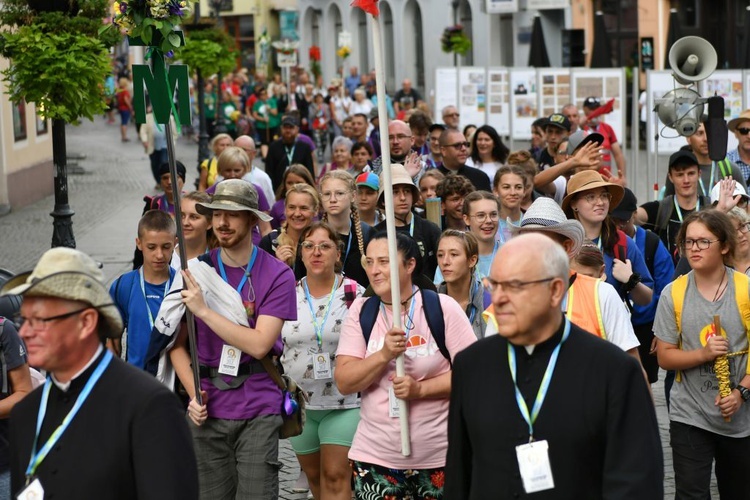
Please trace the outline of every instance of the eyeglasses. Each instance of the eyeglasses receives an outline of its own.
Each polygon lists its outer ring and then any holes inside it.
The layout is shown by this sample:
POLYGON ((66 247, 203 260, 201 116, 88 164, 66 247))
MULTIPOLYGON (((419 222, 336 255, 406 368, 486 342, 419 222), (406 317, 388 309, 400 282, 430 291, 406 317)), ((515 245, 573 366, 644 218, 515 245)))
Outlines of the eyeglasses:
POLYGON ((587 194, 581 198, 586 199, 586 202, 592 205, 598 201, 605 202, 610 202, 612 195, 608 192, 603 192, 598 194, 592 193, 587 194))
POLYGON ((488 277, 484 278, 484 285, 489 291, 494 293, 496 290, 501 289, 509 293, 517 293, 524 290, 527 286, 549 282, 555 279, 555 277, 550 277, 542 279, 530 281, 513 280, 507 281, 496 281, 488 277))
POLYGON ((741 197, 739 202, 738 202, 736 206, 739 208, 746 209, 748 205, 748 199, 749 198, 741 197))
POLYGON ((684 250, 691 250, 695 244, 699 250, 705 250, 709 248, 711 244, 719 241, 718 239, 714 240, 704 239, 684 239, 683 246, 684 250))
POLYGON ((488 213, 480 212, 469 216, 469 217, 474 219, 478 222, 484 222, 488 219, 493 222, 499 221, 499 212, 494 212, 488 213))
POLYGON ((398 134, 396 135, 389 135, 388 137, 389 141, 393 141, 396 140, 400 141, 411 138, 413 136, 409 135, 402 134, 398 134))
POLYGON ((81 313, 86 310, 92 307, 86 307, 81 309, 55 316, 44 318, 29 318, 19 315, 14 316, 14 321, 18 326, 19 330, 26 323, 33 330, 38 331, 42 331, 46 330, 51 322, 63 320, 81 313))
POLYGON ((740 127, 736 128, 736 130, 740 135, 744 136, 750 133, 750 128, 740 127))
POLYGON ((335 244, 327 242, 323 242, 318 244, 315 244, 309 241, 303 241, 301 244, 302 251, 311 252, 316 249, 322 253, 326 253, 335 249, 335 244))
POLYGON ((442 147, 452 147, 456 149, 467 148, 469 148, 471 144, 467 141, 463 142, 459 142, 451 144, 448 144, 442 147))
POLYGON ((748 234, 746 233, 750 232, 750 223, 744 223, 737 227, 738 232, 742 233, 743 234, 748 234))
POLYGON ((341 199, 346 197, 349 193, 348 191, 327 191, 321 193, 321 198, 325 200, 332 199, 332 198, 341 199))
POLYGON ((457 117, 456 118, 460 117, 460 114, 456 112, 453 113, 445 114, 442 116, 445 118, 457 117))

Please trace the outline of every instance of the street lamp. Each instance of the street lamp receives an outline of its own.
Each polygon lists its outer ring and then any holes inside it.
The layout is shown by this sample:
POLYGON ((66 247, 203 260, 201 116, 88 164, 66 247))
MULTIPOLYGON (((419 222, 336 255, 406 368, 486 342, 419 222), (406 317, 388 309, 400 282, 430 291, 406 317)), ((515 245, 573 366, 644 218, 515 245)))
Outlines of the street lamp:
MULTIPOLYGON (((208 148, 209 138, 207 127, 205 112, 205 81, 201 71, 196 68, 197 82, 197 95, 198 103, 199 125, 198 158, 198 165, 210 157, 209 146, 208 148)), ((207 27, 200 22, 200 2, 196 2, 195 6, 192 29, 204 29, 207 27)))
MULTIPOLYGON (((460 0, 452 0, 451 4, 453 11, 453 22, 454 26, 458 25, 458 13, 460 4, 460 0)), ((458 54, 454 52, 454 66, 457 66, 458 62, 458 54)))
MULTIPOLYGON (((217 109, 216 120, 214 129, 215 135, 222 133, 227 133, 227 128, 225 124, 223 105, 223 94, 222 89, 223 77, 220 70, 218 73, 218 85, 217 94, 219 103, 217 109)), ((210 0, 211 7, 213 7, 216 18, 216 24, 218 28, 221 21, 220 16, 220 11, 223 4, 223 0, 210 0)))

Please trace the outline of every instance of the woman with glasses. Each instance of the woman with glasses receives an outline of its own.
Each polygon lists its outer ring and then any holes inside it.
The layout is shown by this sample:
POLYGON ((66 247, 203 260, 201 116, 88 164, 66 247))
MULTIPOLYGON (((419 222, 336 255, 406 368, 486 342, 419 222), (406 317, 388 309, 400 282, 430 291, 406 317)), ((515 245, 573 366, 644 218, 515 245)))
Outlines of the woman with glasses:
POLYGON ((500 241, 500 245, 504 244, 511 236, 509 226, 511 224, 516 226, 520 225, 523 215, 521 209, 521 205, 524 199, 527 187, 526 174, 522 167, 515 165, 505 165, 498 169, 493 179, 493 191, 497 194, 501 207, 496 238, 500 241))
POLYGON ((293 184, 287 191, 285 198, 285 222, 281 225, 281 229, 272 231, 261 239, 259 247, 271 254, 294 269, 299 253, 298 245, 302 232, 312 224, 320 206, 320 202, 318 194, 314 187, 303 183, 293 184))
POLYGON ((286 321, 281 332, 285 347, 281 360, 285 372, 291 376, 310 397, 306 407, 306 421, 302 435, 289 438, 302 469, 306 475, 314 498, 323 499, 351 499, 351 470, 348 460, 348 454, 359 419, 360 400, 357 394, 341 395, 333 378, 336 368, 336 354, 342 323, 352 302, 364 292, 364 288, 353 280, 342 275, 340 262, 343 246, 334 229, 325 222, 315 222, 301 233, 301 259, 307 274, 296 285, 297 321, 286 321))
POLYGON ((476 270, 479 256, 478 241, 472 233, 453 230, 448 230, 443 232, 439 241, 437 257, 439 266, 443 281, 438 286, 438 292, 452 297, 462 308, 468 317, 475 335, 479 339, 484 337, 486 325, 481 313, 491 304, 491 295, 482 285, 479 275, 476 270))
POLYGON ((482 125, 474 132, 473 136, 470 140, 471 144, 471 154, 466 164, 484 171, 490 179, 494 179, 496 173, 502 164, 506 162, 510 151, 504 144, 501 139, 495 128, 489 125, 482 125))
POLYGON ((573 175, 568 182, 568 195, 563 199, 562 207, 568 217, 578 219, 584 227, 586 238, 594 241, 604 254, 607 282, 613 286, 624 300, 630 300, 639 305, 648 305, 651 301, 653 290, 653 281, 642 254, 632 239, 617 228, 610 216, 611 211, 619 204, 625 194, 622 186, 605 181, 597 171, 587 170, 573 175))
POLYGON ((446 295, 427 291, 421 292, 412 279, 420 274, 421 258, 416 241, 405 234, 397 234, 397 255, 390 255, 386 231, 375 233, 366 249, 367 272, 375 297, 356 299, 343 324, 337 352, 335 379, 341 394, 361 393, 362 402, 360 420, 349 455, 354 473, 355 498, 442 498, 447 441, 447 424, 450 389, 451 363, 441 352, 439 345, 427 324, 424 300, 438 300, 444 322, 444 348, 452 359, 462 350, 477 340, 463 310, 454 300, 446 295), (399 419, 395 413, 395 398, 409 401, 409 421, 412 434, 410 456, 402 456, 399 419), (397 279, 400 290, 402 329, 393 328, 391 279, 397 279), (366 341, 360 314, 363 309, 372 310, 371 303, 377 315, 369 330, 369 341, 366 341), (395 373, 395 358, 404 354, 406 376, 398 378, 395 373), (398 276, 390 276, 390 258, 398 259, 398 276))
POLYGON ((476 238, 478 249, 477 273, 480 280, 488 275, 491 265, 495 255, 502 243, 497 238, 501 207, 499 201, 493 194, 486 191, 475 191, 464 197, 463 217, 469 232, 476 238))
MULTIPOLYGON (((334 170, 322 177, 320 183, 320 197, 323 209, 323 218, 337 234, 343 246, 343 251, 341 255, 341 263, 345 275, 366 288, 369 284, 364 267, 364 249, 368 241, 372 230, 368 225, 361 222, 356 203, 356 188, 353 177, 347 172, 340 170, 334 170)), ((298 264, 294 267, 298 280, 305 275, 305 267, 298 264)))
POLYGON ((671 387, 670 433, 677 498, 709 498, 712 471, 715 460, 715 472, 720 498, 750 498, 750 483, 746 480, 750 466, 750 403, 750 375, 748 371, 748 314, 750 310, 750 281, 741 271, 727 266, 737 246, 737 227, 728 216, 717 210, 704 210, 686 216, 677 238, 678 246, 689 262, 692 270, 665 287, 659 302, 654 327, 659 365, 666 370, 677 370, 676 383, 671 387), (717 374, 727 373, 727 395, 722 395, 717 374), (715 331, 718 316, 721 332, 715 331))

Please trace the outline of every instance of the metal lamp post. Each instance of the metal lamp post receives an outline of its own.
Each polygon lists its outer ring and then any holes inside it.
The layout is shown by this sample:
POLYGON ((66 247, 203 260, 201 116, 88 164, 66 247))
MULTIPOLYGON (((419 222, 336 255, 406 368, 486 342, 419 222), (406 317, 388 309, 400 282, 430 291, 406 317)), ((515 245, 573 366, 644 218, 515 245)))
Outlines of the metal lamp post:
MULTIPOLYGON (((458 13, 460 4, 460 0, 452 0, 451 4, 453 11, 453 22, 454 26, 458 25, 458 13)), ((454 66, 457 66, 458 62, 458 54, 454 52, 454 66)))
MULTIPOLYGON (((199 121, 198 162, 199 166, 205 160, 210 157, 209 145, 209 136, 207 131, 207 127, 205 111, 205 81, 200 70, 196 68, 197 82, 197 93, 199 121)), ((191 29, 205 29, 206 25, 200 23, 200 4, 198 1, 195 5, 194 17, 191 29)))
MULTIPOLYGON (((226 133, 228 129, 226 128, 223 107, 223 94, 222 90, 223 76, 220 70, 218 73, 218 90, 217 88, 218 106, 214 130, 215 134, 226 133)), ((216 22, 217 28, 221 22, 220 11, 223 4, 223 0, 210 0, 210 3, 214 11, 216 18, 216 22)))

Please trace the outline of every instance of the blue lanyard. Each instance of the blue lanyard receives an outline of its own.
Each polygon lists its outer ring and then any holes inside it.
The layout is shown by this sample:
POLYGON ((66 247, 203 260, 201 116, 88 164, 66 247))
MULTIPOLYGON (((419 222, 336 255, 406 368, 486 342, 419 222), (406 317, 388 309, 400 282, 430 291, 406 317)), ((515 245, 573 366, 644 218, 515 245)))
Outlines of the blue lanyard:
POLYGON ((307 279, 303 279, 303 287, 306 296, 308 307, 309 309, 320 353, 322 350, 322 345, 323 329, 330 313, 332 303, 335 291, 338 286, 338 276, 335 276, 334 283, 331 290, 328 302, 325 308, 322 322, 319 324, 316 319, 316 313, 313 305, 312 300, 307 283, 307 279))
MULTIPOLYGON (((254 245, 251 257, 245 270, 244 275, 239 284, 236 288, 236 290, 241 296, 241 291, 251 273, 255 260, 257 256, 257 246, 254 245)), ((225 270, 221 257, 220 251, 219 250, 218 260, 217 258, 220 271, 222 278, 225 282, 229 283, 225 270)))
MULTIPOLYGON (((144 276, 143 269, 142 266, 139 270, 140 285, 143 297, 146 305, 146 309, 148 316, 150 329, 153 330, 154 326, 154 317, 150 308, 146 294, 144 276)), ((170 287, 171 283, 171 274, 170 276, 165 284, 164 291, 162 298, 166 297, 170 287)))
POLYGON ((704 185, 701 175, 699 173, 699 182, 702 192, 704 196, 709 197, 710 195, 710 189, 714 186, 713 178, 714 180, 716 162, 712 161, 712 163, 709 181, 709 191, 707 191, 704 185))
POLYGON ((37 419, 36 432, 33 443, 31 456, 26 472, 27 479, 33 477, 38 467, 46 457, 51 449, 55 446, 76 415, 109 364, 113 357, 111 351, 105 350, 104 356, 87 382, 75 402, 73 407, 65 417, 62 422, 52 433, 43 447, 37 452, 38 439, 46 413, 49 394, 52 383, 48 377, 44 386, 37 419))
MULTIPOLYGON (((413 294, 410 307, 408 314, 407 319, 402 326, 408 339, 409 333, 414 327, 413 316, 414 316, 415 306, 416 301, 415 298, 417 288, 412 284, 412 292, 413 294)), ((386 317, 385 307, 381 300, 380 307, 384 320, 386 317)))
POLYGON ((512 344, 508 341, 508 360, 512 378, 514 385, 517 404, 521 413, 529 428, 529 442, 533 442, 533 426, 538 416, 547 393, 559 354, 561 346, 569 336, 570 330, 570 322, 565 318, 565 327, 561 341, 555 348, 550 358, 532 408, 531 413, 529 413, 528 407, 517 385, 517 370, 515 349, 512 344))
POLYGON ((414 220, 415 216, 414 214, 410 212, 411 216, 412 214, 412 220, 411 218, 409 233, 412 238, 414 234, 414 220))
POLYGON ((344 258, 342 262, 342 265, 346 265, 346 262, 350 251, 351 245, 352 240, 354 236, 352 230, 352 222, 350 218, 349 223, 349 236, 347 244, 347 246, 344 258))
MULTIPOLYGON (((684 222, 683 221, 683 216, 680 208, 677 202, 677 198, 676 195, 673 199, 674 207, 678 217, 680 223, 684 222)), ((700 198, 698 198, 696 206, 694 210, 695 211, 699 211, 700 209, 700 198)))
POLYGON ((292 166, 292 161, 296 146, 296 141, 295 143, 289 151, 285 146, 285 152, 288 162, 288 166, 292 166))
POLYGON ((470 295, 470 302, 469 307, 471 308, 471 312, 469 316, 470 322, 473 326, 474 317, 475 319, 477 309, 475 305, 474 306, 474 301, 475 295, 479 286, 479 281, 474 281, 472 288, 472 292, 470 295))

